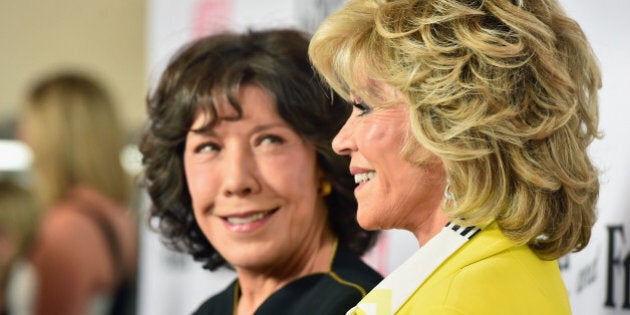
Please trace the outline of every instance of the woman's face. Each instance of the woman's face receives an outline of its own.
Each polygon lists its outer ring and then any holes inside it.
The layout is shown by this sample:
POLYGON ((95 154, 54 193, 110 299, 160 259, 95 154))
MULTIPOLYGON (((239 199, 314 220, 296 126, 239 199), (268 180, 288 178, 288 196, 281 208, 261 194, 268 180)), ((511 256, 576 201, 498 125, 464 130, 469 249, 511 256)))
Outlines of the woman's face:
MULTIPOLYGON (((388 85, 370 81, 370 94, 365 97, 352 92, 354 105, 353 112, 345 124, 333 140, 333 149, 339 154, 351 156, 350 171, 354 176, 357 184, 354 194, 358 202, 358 222, 363 228, 371 230, 396 228, 409 230, 418 236, 428 225, 444 219, 440 211, 440 205, 443 195, 445 183, 442 163, 434 156, 422 165, 415 165, 402 157, 402 150, 406 139, 412 137, 409 122, 409 105, 405 98, 388 85)), ((424 150, 419 146, 421 152, 412 152, 412 157, 419 157, 424 150)))
MULTIPOLYGON (((185 174, 192 201, 196 221, 207 238, 224 258, 237 269, 260 270, 286 266, 310 248, 304 244, 315 244, 327 229, 326 208, 318 192, 320 180, 317 170, 315 147, 304 140, 278 115, 274 99, 267 91, 256 86, 247 85, 241 88, 239 99, 243 112, 241 120, 222 119, 211 129, 199 130, 207 120, 205 113, 198 114, 187 136, 184 155, 185 174)), ((235 111, 226 103, 217 105, 218 118, 234 116, 235 111)))

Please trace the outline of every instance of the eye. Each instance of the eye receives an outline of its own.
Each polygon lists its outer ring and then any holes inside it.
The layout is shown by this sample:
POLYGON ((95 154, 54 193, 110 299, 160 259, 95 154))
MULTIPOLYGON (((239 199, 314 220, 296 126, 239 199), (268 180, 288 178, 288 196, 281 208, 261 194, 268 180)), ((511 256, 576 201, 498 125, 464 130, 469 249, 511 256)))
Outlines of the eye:
POLYGON ((263 145, 280 144, 284 143, 284 139, 278 136, 274 135, 264 135, 259 138, 259 144, 263 145))
POLYGON ((354 108, 359 111, 359 116, 363 116, 367 114, 372 110, 370 106, 364 103, 359 102, 357 103, 353 103, 354 108))
POLYGON ((194 150, 195 153, 214 152, 220 151, 221 148, 220 147, 218 144, 210 142, 207 142, 197 145, 194 150))

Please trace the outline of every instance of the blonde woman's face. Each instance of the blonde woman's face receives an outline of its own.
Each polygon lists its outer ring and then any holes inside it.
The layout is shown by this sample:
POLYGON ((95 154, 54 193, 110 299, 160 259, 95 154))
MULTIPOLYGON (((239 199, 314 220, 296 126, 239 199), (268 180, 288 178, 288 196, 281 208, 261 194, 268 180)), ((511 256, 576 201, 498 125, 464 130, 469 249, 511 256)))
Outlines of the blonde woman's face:
POLYGON ((368 101, 356 92, 351 94, 355 105, 352 113, 333 141, 333 149, 339 154, 351 156, 350 171, 354 176, 357 185, 354 194, 358 202, 358 222, 363 228, 371 230, 396 228, 410 230, 415 234, 440 213, 440 203, 442 199, 444 186, 444 172, 441 164, 436 158, 420 166, 403 159, 401 152, 407 138, 411 137, 409 121, 409 106, 405 98, 388 85, 372 82, 372 86, 377 83, 378 97, 370 96, 368 101))
MULTIPOLYGON (((198 114, 186 139, 184 161, 187 184, 191 195, 195 218, 202 231, 218 252, 238 270, 262 271, 296 265, 295 260, 308 255, 304 250, 317 243, 327 228, 326 209, 318 190, 320 180, 317 170, 315 146, 303 140, 277 112, 274 100, 264 89, 249 85, 242 88, 239 99, 244 115, 238 120, 220 120, 212 129, 195 131, 205 125, 207 116, 198 114)), ((217 109, 219 117, 234 116, 234 110, 228 105, 220 104, 217 109)))

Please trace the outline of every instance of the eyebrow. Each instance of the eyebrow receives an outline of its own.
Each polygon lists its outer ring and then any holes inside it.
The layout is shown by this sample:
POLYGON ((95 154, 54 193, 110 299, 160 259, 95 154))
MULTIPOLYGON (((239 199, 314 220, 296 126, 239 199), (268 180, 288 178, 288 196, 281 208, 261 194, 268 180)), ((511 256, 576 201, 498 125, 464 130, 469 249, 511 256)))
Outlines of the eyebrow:
POLYGON ((368 79, 367 90, 368 96, 371 97, 376 98, 380 100, 385 100, 384 96, 383 98, 383 93, 384 91, 382 87, 382 83, 373 79, 368 79))
POLYGON ((351 98, 350 100, 354 103, 360 103, 365 102, 369 103, 378 102, 387 102, 387 98, 383 94, 383 90, 378 81, 369 79, 369 83, 365 86, 365 97, 361 95, 355 90, 350 91, 351 98))
MULTIPOLYGON (((257 133, 266 130, 274 128, 285 128, 300 134, 292 128, 288 123, 271 123, 267 124, 259 125, 252 129, 252 133, 257 133)), ((207 124, 200 128, 192 129, 192 128, 188 131, 191 133, 204 135, 215 136, 217 135, 213 128, 210 128, 209 124, 207 124)))

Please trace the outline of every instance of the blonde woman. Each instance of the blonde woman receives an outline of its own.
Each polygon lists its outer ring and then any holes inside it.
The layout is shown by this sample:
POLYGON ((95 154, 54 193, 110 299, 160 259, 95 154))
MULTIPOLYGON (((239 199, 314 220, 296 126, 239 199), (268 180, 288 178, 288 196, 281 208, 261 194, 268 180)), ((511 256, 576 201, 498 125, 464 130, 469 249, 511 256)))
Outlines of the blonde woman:
POLYGON ((125 280, 134 275, 136 262, 136 229, 127 207, 130 193, 130 185, 120 163, 119 155, 123 145, 123 133, 116 116, 111 99, 98 82, 84 75, 68 73, 63 73, 45 79, 35 85, 29 93, 24 109, 19 132, 23 140, 31 147, 34 157, 34 181, 36 194, 43 209, 41 224, 36 237, 31 259, 36 271, 37 284, 35 309, 37 314, 103 314, 107 312, 115 294, 125 280))
POLYGON ((333 89, 355 104, 354 110, 333 141, 335 152, 351 157, 350 170, 358 184, 353 193, 358 201, 358 223, 368 230, 397 228, 412 231, 421 248, 404 264, 378 284, 349 314, 570 314, 570 304, 556 259, 570 252, 582 250, 588 243, 595 218, 595 205, 599 191, 598 174, 587 154, 587 147, 597 135, 598 108, 597 91, 602 83, 595 57, 579 25, 566 15, 556 0, 509 1, 505 0, 429 0, 401 1, 353 0, 323 22, 312 39, 309 53, 313 63, 333 89))

